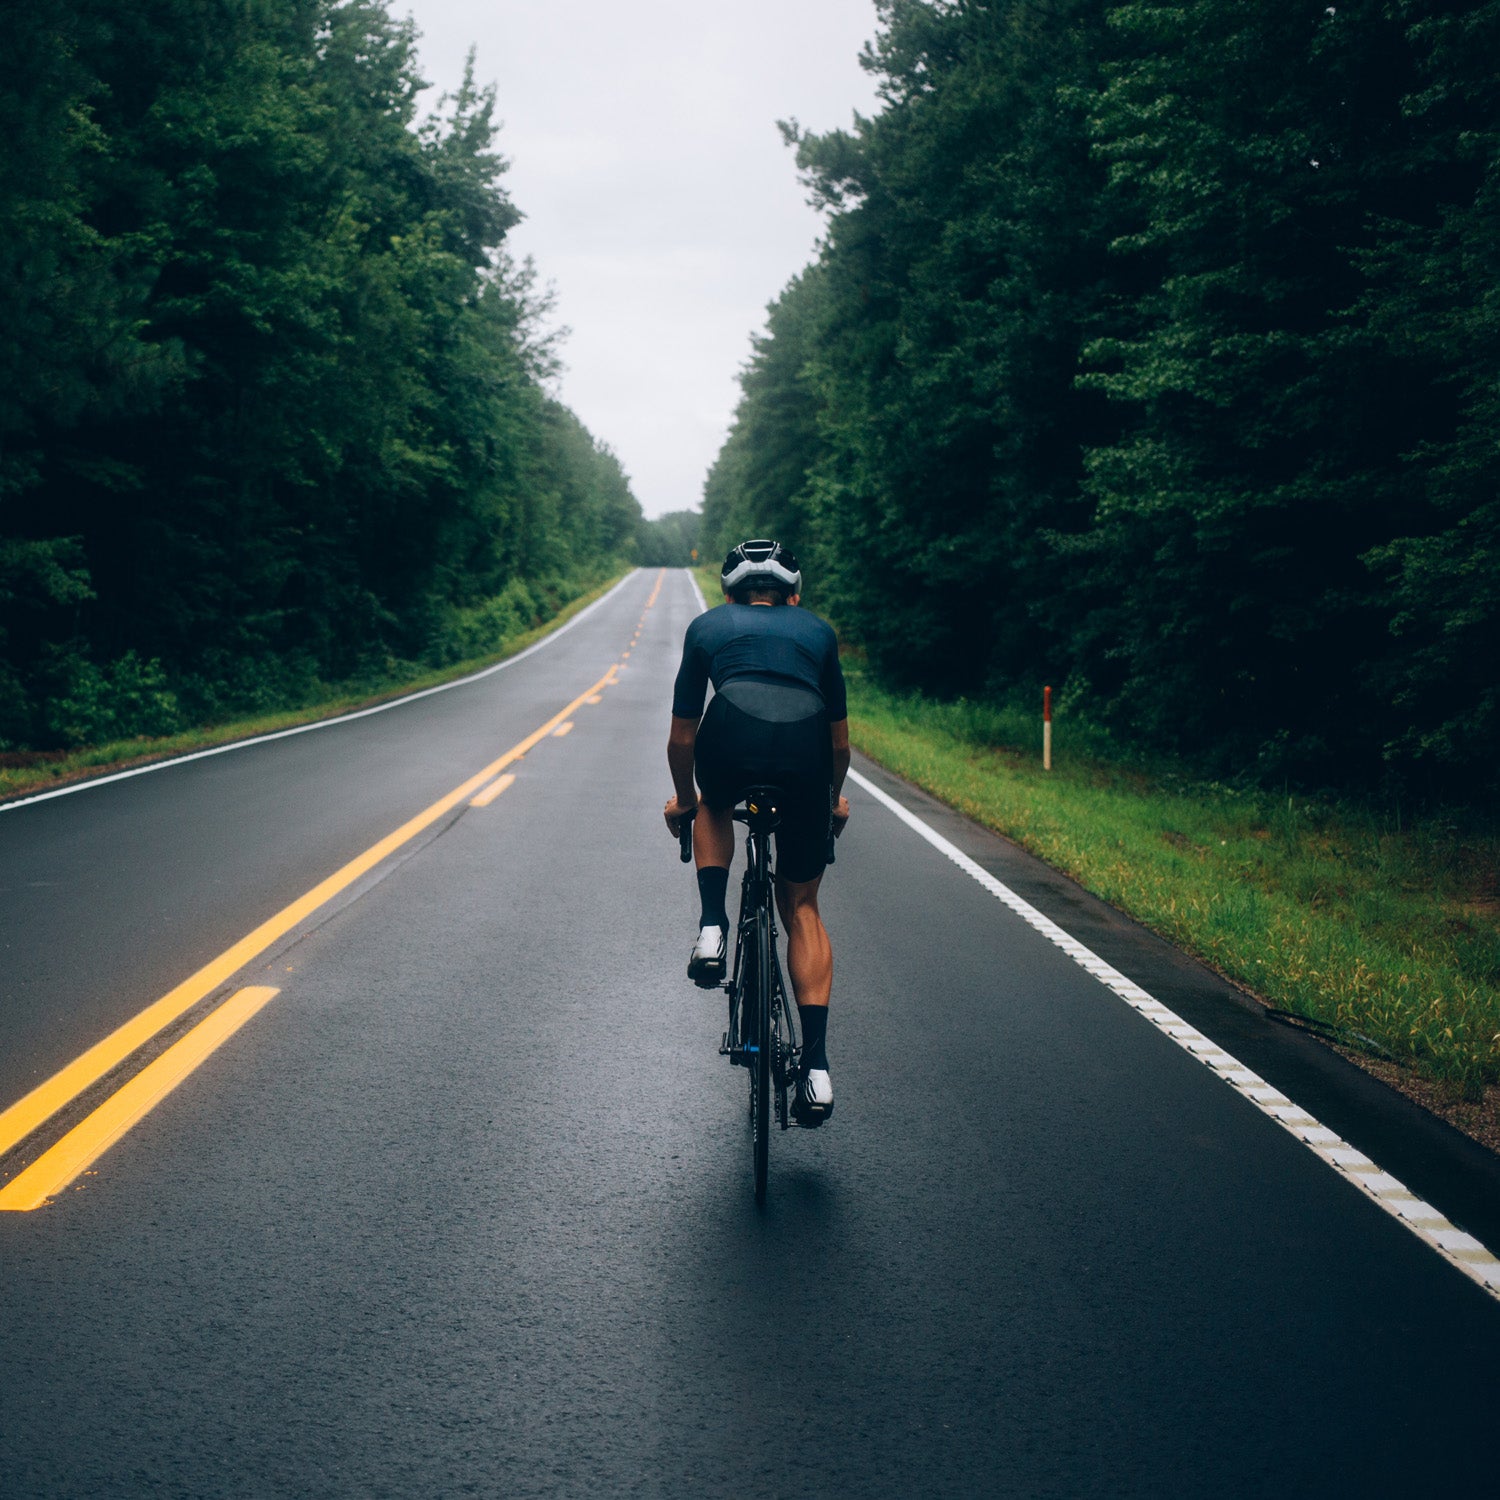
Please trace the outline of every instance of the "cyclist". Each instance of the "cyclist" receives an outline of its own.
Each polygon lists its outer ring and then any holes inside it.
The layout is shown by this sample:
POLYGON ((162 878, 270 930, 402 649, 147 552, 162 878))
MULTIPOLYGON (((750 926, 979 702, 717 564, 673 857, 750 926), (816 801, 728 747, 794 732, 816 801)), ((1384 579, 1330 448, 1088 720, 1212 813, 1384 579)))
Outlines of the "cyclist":
POLYGON ((802 1125, 818 1126, 833 1113, 833 1095, 826 1051, 827 1018, 832 976, 832 951, 817 905, 830 829, 841 830, 850 810, 841 790, 850 760, 845 689, 834 632, 825 622, 800 607, 801 571, 789 550, 772 540, 749 540, 729 552, 720 575, 726 603, 699 616, 688 628, 674 693, 667 757, 676 793, 664 808, 667 825, 675 837, 682 818, 695 810, 693 841, 701 906, 700 931, 688 964, 688 975, 702 988, 716 987, 725 976, 728 923, 726 903, 729 868, 734 853, 733 809, 739 792, 752 783, 774 783, 786 795, 776 839, 776 900, 787 933, 788 967, 803 1033, 803 1057, 792 1114, 802 1125), (710 681, 716 692, 704 713, 704 697, 710 681))

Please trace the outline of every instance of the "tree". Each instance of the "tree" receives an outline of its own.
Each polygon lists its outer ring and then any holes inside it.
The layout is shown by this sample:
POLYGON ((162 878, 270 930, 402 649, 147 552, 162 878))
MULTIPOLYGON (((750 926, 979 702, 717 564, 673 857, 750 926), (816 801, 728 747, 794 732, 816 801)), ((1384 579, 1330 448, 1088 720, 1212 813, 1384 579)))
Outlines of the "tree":
MULTIPOLYGON (((882 112, 847 131, 812 137, 789 128, 812 197, 832 212, 816 280, 818 312, 786 339, 807 394, 780 430, 790 449, 805 454, 811 424, 820 448, 803 491, 831 609, 864 642, 875 665, 898 680, 941 692, 969 691, 1045 670, 1060 641, 1045 608, 1060 565, 1045 535, 1081 525, 1078 489, 1083 446, 1099 435, 1104 403, 1073 385, 1079 348, 1094 327, 1107 270, 1098 199, 1102 172, 1089 155, 1086 101, 1099 69, 1104 6, 1093 1, 968 0, 960 5, 891 0, 878 6, 883 27, 864 64, 881 77, 882 112)), ((769 443, 754 434, 748 409, 724 456, 747 470, 765 464, 769 443), (750 444, 756 457, 735 460, 734 443, 750 444)), ((768 374, 777 366, 767 349, 757 357, 768 374)))
POLYGON ((706 552, 721 555, 749 536, 781 538, 801 554, 811 555, 816 532, 808 488, 812 470, 823 451, 819 422, 821 402, 806 369, 818 342, 822 268, 815 265, 791 281, 769 308, 766 332, 754 340, 752 357, 740 374, 741 397, 730 437, 706 480, 703 507, 703 534, 706 552))
POLYGON ((620 467, 546 391, 555 366, 532 269, 509 262, 502 241, 520 215, 502 190, 493 94, 468 77, 434 117, 419 122, 414 29, 375 0, 149 0, 123 8, 91 0, 40 0, 16 26, 22 69, 0 82, 0 111, 20 149, 0 167, 0 204, 8 229, 0 262, 0 366, 10 377, 0 404, 0 619, 8 668, 0 677, 1 736, 34 741, 59 732, 46 702, 162 701, 155 672, 194 714, 277 701, 399 657, 447 656, 446 628, 490 593, 590 576, 631 545, 639 512, 620 467))
POLYGON ((1416 70, 1415 88, 1402 104, 1414 148, 1392 165, 1400 190, 1383 220, 1378 243, 1362 260, 1371 282, 1361 310, 1385 350, 1423 378, 1425 422, 1402 455, 1424 502, 1409 526, 1365 557, 1384 587, 1392 646, 1376 658, 1367 675, 1372 690, 1395 707, 1385 752, 1397 764, 1411 762, 1472 794, 1500 790, 1500 601, 1500 459, 1493 436, 1500 427, 1500 313, 1493 290, 1500 281, 1500 85, 1491 62, 1500 43, 1500 4, 1432 5, 1409 0, 1391 8, 1404 24, 1416 70))
POLYGON ((1404 143, 1399 103, 1410 83, 1398 30, 1377 4, 1304 12, 1227 0, 1181 5, 1125 4, 1110 17, 1126 44, 1094 111, 1097 152, 1110 166, 1120 250, 1141 292, 1088 351, 1088 384, 1124 409, 1122 436, 1091 451, 1086 487, 1096 511, 1079 559, 1087 558, 1079 663, 1123 722, 1184 749, 1224 749, 1234 765, 1270 753, 1282 768, 1317 775, 1368 740, 1373 706, 1361 694, 1357 666, 1382 624, 1380 601, 1360 555, 1404 527, 1418 503, 1399 461, 1427 419, 1426 373, 1382 348, 1354 314, 1364 290, 1358 255, 1372 244, 1371 209, 1404 143))
POLYGON ((638 530, 637 559, 643 567, 687 567, 693 564, 693 551, 699 545, 702 516, 699 511, 683 510, 641 522, 638 530))

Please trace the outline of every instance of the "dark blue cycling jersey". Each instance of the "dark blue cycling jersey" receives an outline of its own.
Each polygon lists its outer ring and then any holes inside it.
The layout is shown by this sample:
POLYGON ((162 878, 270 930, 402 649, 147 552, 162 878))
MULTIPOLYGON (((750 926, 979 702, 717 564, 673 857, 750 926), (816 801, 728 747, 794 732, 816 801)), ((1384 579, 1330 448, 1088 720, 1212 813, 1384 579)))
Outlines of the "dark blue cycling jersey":
POLYGON ((830 723, 847 718, 846 692, 834 632, 827 623, 799 606, 725 604, 696 617, 686 632, 683 655, 674 689, 673 716, 696 720, 702 713, 707 685, 711 680, 717 692, 730 682, 747 681, 790 685, 816 693, 830 723))

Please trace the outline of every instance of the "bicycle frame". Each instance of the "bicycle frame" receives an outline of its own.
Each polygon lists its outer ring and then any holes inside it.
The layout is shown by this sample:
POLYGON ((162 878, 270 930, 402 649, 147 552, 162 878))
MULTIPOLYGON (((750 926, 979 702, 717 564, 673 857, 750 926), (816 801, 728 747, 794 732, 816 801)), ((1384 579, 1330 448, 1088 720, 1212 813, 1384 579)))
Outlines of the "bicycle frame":
POLYGON ((750 1075, 750 1114, 754 1147, 757 1201, 764 1201, 771 1097, 774 1093, 776 1122, 783 1130, 788 1127, 787 1090, 794 1082, 801 1051, 795 1009, 788 1001, 778 956, 778 934, 770 837, 779 821, 774 788, 752 788, 746 793, 744 810, 735 810, 734 819, 747 824, 746 861, 732 975, 724 986, 730 999, 729 1026, 719 1050, 735 1065, 746 1067, 750 1075))

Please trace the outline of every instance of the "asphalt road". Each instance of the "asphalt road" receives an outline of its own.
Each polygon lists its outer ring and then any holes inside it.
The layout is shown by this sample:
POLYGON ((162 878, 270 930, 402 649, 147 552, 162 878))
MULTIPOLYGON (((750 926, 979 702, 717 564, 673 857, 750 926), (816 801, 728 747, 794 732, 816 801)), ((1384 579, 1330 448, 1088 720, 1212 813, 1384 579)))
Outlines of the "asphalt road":
MULTIPOLYGON (((883 1495, 1434 1495, 1494 1484, 1500 1305, 859 788, 824 903, 838 964, 829 1045, 839 1103, 828 1128, 775 1136, 767 1207, 753 1202, 741 1076, 716 1056, 722 1009, 682 977, 696 918, 693 881, 660 823, 670 679, 695 600, 686 575, 638 573, 553 643, 486 679, 364 718, 0 813, 1 1108, 520 740, 620 663, 619 678, 510 768, 517 780, 485 808, 464 801, 239 972, 204 1008, 244 985, 280 993, 69 1188, 36 1212, 0 1213, 0 1493, 9 1496, 883 1495)), ((975 859, 1477 1234, 1496 1213, 1490 1166, 1301 1038, 1279 1038, 1212 978, 1005 845, 863 767, 975 859)), ((10 1178, 123 1074, 0 1161, 10 1178)))

